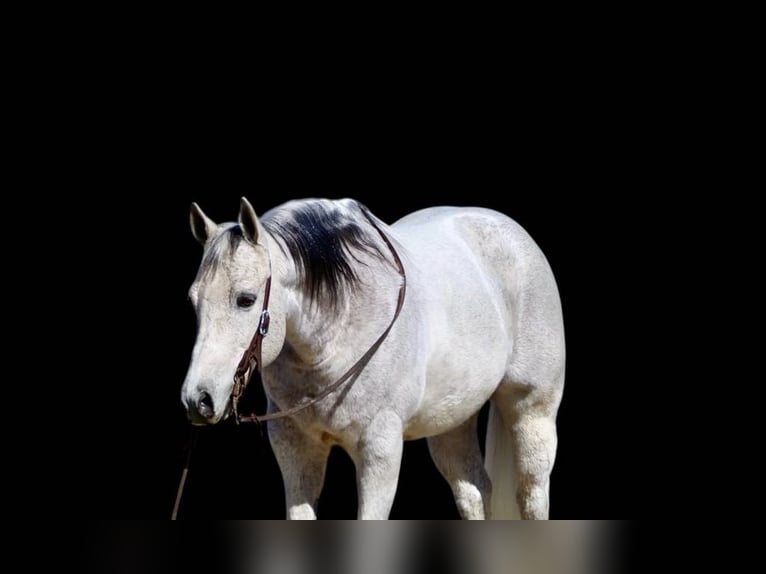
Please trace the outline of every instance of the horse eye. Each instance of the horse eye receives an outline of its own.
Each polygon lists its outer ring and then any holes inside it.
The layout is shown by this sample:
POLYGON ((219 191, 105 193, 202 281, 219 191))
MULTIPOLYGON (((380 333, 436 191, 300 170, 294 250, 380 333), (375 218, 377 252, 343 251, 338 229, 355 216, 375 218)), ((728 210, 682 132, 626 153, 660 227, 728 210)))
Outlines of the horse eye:
POLYGON ((236 302, 238 307, 245 308, 251 307, 255 302, 255 296, 246 294, 238 295, 236 302))

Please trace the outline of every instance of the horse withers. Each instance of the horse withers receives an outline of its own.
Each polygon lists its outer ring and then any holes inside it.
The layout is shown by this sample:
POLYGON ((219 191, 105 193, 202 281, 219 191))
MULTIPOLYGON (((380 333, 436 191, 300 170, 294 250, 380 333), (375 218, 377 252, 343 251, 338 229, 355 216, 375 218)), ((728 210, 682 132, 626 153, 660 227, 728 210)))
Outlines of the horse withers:
POLYGON ((360 519, 387 519, 396 491, 404 440, 426 438, 435 464, 450 485, 462 518, 548 518, 549 482, 557 445, 555 418, 564 388, 565 350, 562 310, 554 276, 543 253, 522 227, 501 213, 481 208, 437 207, 416 211, 388 227, 355 200, 293 200, 258 217, 249 202, 242 197, 238 222, 217 225, 193 203, 190 218, 193 235, 204 247, 202 263, 188 294, 198 317, 198 332, 181 398, 194 425, 216 424, 233 413, 233 376, 258 327, 268 278, 270 329, 260 343, 260 368, 270 413, 289 411, 300 404, 309 405, 289 416, 268 422, 268 435, 284 479, 288 518, 314 518, 330 449, 337 444, 349 454, 356 466, 360 519), (486 443, 486 460, 482 460, 477 429, 478 412, 487 401, 491 402, 486 443), (377 343, 379 347, 352 376, 329 394, 322 395, 377 343), (404 305, 397 300, 406 279, 404 305))

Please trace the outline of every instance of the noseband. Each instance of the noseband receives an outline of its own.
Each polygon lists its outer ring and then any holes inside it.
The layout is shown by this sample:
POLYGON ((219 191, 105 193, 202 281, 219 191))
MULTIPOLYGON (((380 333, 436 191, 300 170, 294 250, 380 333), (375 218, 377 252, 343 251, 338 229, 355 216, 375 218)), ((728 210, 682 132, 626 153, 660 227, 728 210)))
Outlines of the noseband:
POLYGON ((406 276, 403 264, 391 241, 375 222, 366 209, 362 209, 363 213, 373 227, 379 234, 391 252, 402 280, 399 290, 396 309, 390 324, 359 360, 346 371, 346 373, 316 396, 296 406, 286 410, 264 415, 238 415, 237 406, 254 371, 262 372, 262 350, 263 340, 268 333, 270 318, 268 309, 272 279, 271 270, 266 280, 263 304, 257 328, 237 367, 233 378, 234 384, 231 397, 236 423, 257 423, 291 416, 311 406, 336 390, 346 382, 360 373, 381 345, 390 332, 402 309, 406 291, 406 276))

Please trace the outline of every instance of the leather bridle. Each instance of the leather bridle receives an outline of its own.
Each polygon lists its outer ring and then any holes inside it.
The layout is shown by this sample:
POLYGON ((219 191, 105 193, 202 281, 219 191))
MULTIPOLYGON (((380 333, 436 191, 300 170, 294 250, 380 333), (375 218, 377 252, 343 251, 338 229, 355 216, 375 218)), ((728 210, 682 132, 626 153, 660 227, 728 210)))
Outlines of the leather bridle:
POLYGON ((262 309, 259 317, 259 321, 255 332, 235 371, 233 379, 234 384, 231 396, 232 406, 236 423, 240 422, 237 408, 238 402, 243 394, 255 368, 261 373, 262 357, 262 344, 264 338, 268 333, 270 323, 269 304, 272 278, 271 271, 266 281, 262 309))
POLYGON ((236 423, 257 423, 292 416, 304 410, 329 395, 361 372, 389 334, 403 307, 406 290, 406 274, 401 260, 391 241, 375 222, 367 210, 363 208, 362 212, 384 241, 391 252, 402 280, 399 290, 396 309, 390 324, 359 360, 353 365, 337 380, 312 398, 289 409, 262 415, 238 415, 237 406, 254 371, 262 372, 262 346, 269 329, 270 317, 268 310, 272 280, 271 269, 266 281, 262 308, 257 328, 237 367, 233 378, 234 382, 231 398, 236 423))

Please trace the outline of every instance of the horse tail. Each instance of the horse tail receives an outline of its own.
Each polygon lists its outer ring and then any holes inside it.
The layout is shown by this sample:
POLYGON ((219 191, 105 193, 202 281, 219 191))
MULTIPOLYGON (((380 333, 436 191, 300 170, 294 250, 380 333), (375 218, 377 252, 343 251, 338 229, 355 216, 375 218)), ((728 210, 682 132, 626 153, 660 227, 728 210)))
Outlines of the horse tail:
POLYGON ((486 439, 485 462, 485 468, 491 481, 492 487, 489 509, 489 518, 497 520, 519 519, 520 515, 516 500, 516 473, 514 467, 512 440, 511 434, 494 402, 490 406, 486 439))

